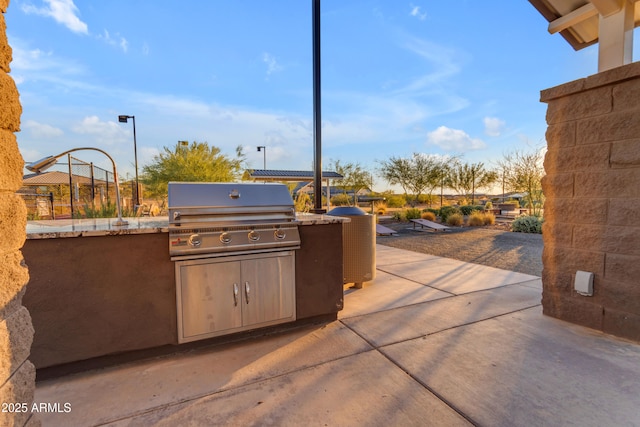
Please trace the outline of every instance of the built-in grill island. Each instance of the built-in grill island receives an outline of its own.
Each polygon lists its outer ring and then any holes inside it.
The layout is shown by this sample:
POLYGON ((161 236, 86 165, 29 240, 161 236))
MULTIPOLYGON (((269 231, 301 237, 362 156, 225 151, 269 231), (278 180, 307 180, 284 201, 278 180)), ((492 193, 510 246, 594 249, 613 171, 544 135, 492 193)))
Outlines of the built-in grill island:
POLYGON ((168 187, 169 221, 169 249, 171 260, 175 261, 178 339, 182 343, 296 320, 295 300, 295 250, 300 248, 300 236, 292 199, 286 186, 281 184, 195 183, 181 183, 171 182, 168 187))
POLYGON ((110 227, 110 218, 60 221, 30 221, 27 227, 27 240, 21 251, 29 268, 30 281, 23 299, 36 330, 30 356, 41 378, 61 372, 80 371, 87 367, 107 366, 112 363, 224 342, 307 325, 315 325, 333 321, 343 306, 343 224, 348 218, 316 214, 294 214, 291 199, 285 186, 262 184, 219 184, 171 183, 169 196, 171 217, 129 218, 129 227, 110 227))

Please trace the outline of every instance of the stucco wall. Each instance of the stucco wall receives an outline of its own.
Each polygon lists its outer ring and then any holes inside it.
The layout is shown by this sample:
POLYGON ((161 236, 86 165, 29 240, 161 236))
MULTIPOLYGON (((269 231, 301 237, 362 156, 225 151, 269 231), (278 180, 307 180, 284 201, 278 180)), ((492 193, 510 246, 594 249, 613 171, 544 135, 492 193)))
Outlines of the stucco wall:
POLYGON ((547 104, 547 135, 548 150, 545 160, 546 176, 543 181, 543 189, 546 194, 543 263, 543 309, 545 314, 640 342, 640 62, 628 65, 543 91, 540 99, 547 104), (577 269, 595 273, 593 296, 581 296, 574 289, 573 282, 577 269))
MULTIPOLYGON (((12 52, 7 40, 4 14, 9 4, 9 0, 0 0, 0 72, 0 273, 0 403, 25 403, 30 407, 32 402, 35 385, 35 368, 28 360, 31 345, 34 333, 29 313, 22 305, 22 298, 28 278, 28 271, 24 265, 20 249, 25 242, 26 216, 26 208, 21 198, 15 194, 22 184, 23 159, 18 149, 15 133, 19 131, 21 110, 18 92, 14 81, 9 75, 12 52)), ((31 416, 30 412, 0 412, 0 424, 9 426, 38 425, 37 420, 31 416)))

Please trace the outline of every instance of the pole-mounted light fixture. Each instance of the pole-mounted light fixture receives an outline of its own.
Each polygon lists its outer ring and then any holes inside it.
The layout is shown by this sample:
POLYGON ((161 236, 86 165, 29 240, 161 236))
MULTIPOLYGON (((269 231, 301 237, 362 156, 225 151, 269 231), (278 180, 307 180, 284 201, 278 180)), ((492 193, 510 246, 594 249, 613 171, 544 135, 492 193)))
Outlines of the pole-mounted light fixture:
POLYGON ((120 194, 117 170, 115 162, 111 156, 101 149, 90 147, 82 147, 69 150, 54 156, 49 156, 34 162, 30 163, 25 166, 28 170, 36 173, 40 173, 54 165, 58 160, 61 157, 72 152, 83 150, 94 150, 102 153, 109 158, 113 167, 114 180, 116 191, 116 200, 118 219, 113 225, 118 226, 125 226, 129 223, 123 219, 120 201, 120 194))
POLYGON ((138 169, 137 150, 136 135, 135 116, 123 115, 119 115, 117 120, 121 123, 127 123, 130 117, 133 121, 133 127, 134 149, 135 172, 136 186, 136 194, 135 207, 136 211, 139 208, 140 204, 139 191, 140 187, 139 186, 138 169))
POLYGON ((263 151, 263 169, 266 170, 266 146, 257 146, 257 151, 259 152, 263 151))

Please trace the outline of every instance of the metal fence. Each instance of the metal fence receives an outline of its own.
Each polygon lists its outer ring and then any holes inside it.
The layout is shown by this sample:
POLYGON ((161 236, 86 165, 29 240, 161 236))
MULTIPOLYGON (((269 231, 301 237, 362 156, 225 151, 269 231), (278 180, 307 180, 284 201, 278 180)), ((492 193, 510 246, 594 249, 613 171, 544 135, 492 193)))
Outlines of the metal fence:
MULTIPOLYGON (((115 199, 116 195, 114 178, 112 172, 68 155, 67 162, 59 162, 48 171, 37 175, 25 175, 24 185, 18 193, 23 197, 27 206, 29 219, 48 219, 102 217, 111 217, 111 211, 115 212, 115 199)), ((135 186, 135 182, 121 183, 121 194, 123 209, 131 209, 132 194, 135 186)))

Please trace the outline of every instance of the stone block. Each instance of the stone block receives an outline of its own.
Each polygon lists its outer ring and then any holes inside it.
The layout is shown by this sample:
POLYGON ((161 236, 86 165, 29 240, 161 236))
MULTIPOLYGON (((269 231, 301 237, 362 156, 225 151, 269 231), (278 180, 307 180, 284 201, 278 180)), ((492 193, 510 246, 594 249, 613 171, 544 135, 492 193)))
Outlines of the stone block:
POLYGON ((546 89, 541 91, 540 101, 544 103, 550 103, 558 99, 565 97, 584 91, 585 87, 586 79, 582 78, 577 80, 562 84, 552 88, 546 89))
POLYGON ((613 87, 613 111, 637 110, 640 109, 640 78, 637 78, 625 81, 613 87))
POLYGON ((573 122, 568 122, 549 125, 546 131, 545 137, 549 149, 558 149, 564 147, 570 147, 576 145, 576 128, 577 124, 574 120, 573 122))
POLYGON ((607 171, 579 172, 575 172, 575 197, 602 198, 629 198, 633 199, 640 198, 640 168, 636 169, 611 169, 607 171))
POLYGON ((640 224, 637 223, 637 217, 635 227, 627 227, 607 226, 603 241, 603 250, 608 253, 625 255, 640 256, 640 224))
POLYGON ((640 342, 640 315, 609 308, 605 308, 603 320, 603 332, 611 334, 638 342, 640 342))
POLYGON ((543 291, 542 301, 543 309, 543 314, 576 324, 599 330, 603 329, 604 308, 599 304, 595 304, 586 297, 567 295, 543 291))
POLYGON ((30 352, 31 345, 33 341, 34 331, 31 320, 31 316, 25 307, 22 307, 0 323, 0 358, 3 362, 0 366, 0 378, 9 378, 13 372, 28 359, 30 352))
POLYGON ((620 254, 607 254, 604 273, 604 276, 607 281, 617 281, 623 283, 635 284, 640 283, 638 279, 640 276, 640 256, 620 254))
POLYGON ((570 96, 559 98, 548 104, 547 113, 547 123, 556 123, 572 121, 585 118, 605 115, 611 112, 613 108, 612 93, 612 87, 605 86, 582 92, 575 93, 570 96))
MULTIPOLYGON (((34 388, 36 374, 34 365, 27 361, 25 361, 8 381, 4 383, 0 389, 0 402, 26 402, 30 408, 33 402, 35 386, 34 388)), ((23 426, 31 416, 31 412, 22 413, 3 414, 0 420, 5 421, 3 425, 12 426, 23 426)))
POLYGON ((29 278, 28 270, 24 264, 24 260, 20 251, 12 251, 0 255, 0 270, 3 274, 0 274, 0 319, 6 318, 13 312, 20 308, 21 300, 26 288, 25 287, 29 278))
POLYGON ((4 172, 0 176, 0 190, 16 191, 22 186, 24 161, 18 148, 15 133, 0 129, 0 170, 4 172))
POLYGON ((570 247, 572 246, 574 225, 570 224, 560 223, 546 220, 543 224, 543 239, 544 245, 549 246, 570 247))
POLYGON ((5 13, 7 9, 9 4, 9 0, 0 0, 0 11, 1 13, 5 13))
POLYGON ((614 85, 619 84, 628 80, 637 79, 640 75, 640 63, 636 62, 618 67, 592 75, 584 79, 584 83, 583 90, 609 85, 614 85))
POLYGON ((574 173, 554 173, 547 171, 548 174, 543 177, 541 182, 543 191, 548 200, 555 198, 566 198, 573 197, 575 192, 574 187, 575 183, 574 173))
POLYGON ((576 135, 576 144, 581 145, 624 140, 636 138, 640 133, 640 122, 637 111, 624 111, 596 117, 583 119, 577 122, 576 135))
POLYGON ((545 202, 545 217, 559 223, 586 224, 601 224, 606 223, 608 206, 608 199, 576 198, 558 198, 545 202))
POLYGON ((594 144, 585 146, 561 148, 556 150, 548 150, 545 155, 544 166, 545 170, 560 171, 565 172, 585 170, 607 170, 609 167, 610 143, 603 143, 601 144, 594 144))
POLYGON ((12 50, 8 43, 6 32, 6 25, 4 15, 0 14, 0 70, 9 73, 10 71, 10 64, 12 60, 12 50))
POLYGON ((613 309, 635 314, 640 316, 640 283, 629 283, 614 281, 603 279, 598 285, 598 291, 601 298, 601 302, 606 309, 613 309))
POLYGON ((640 224, 639 214, 640 210, 640 198, 626 199, 618 198, 609 200, 609 208, 607 220, 608 225, 631 226, 639 226, 640 224))
POLYGON ((576 248, 588 248, 594 251, 605 252, 605 242, 606 226, 600 225, 584 225, 576 225, 574 229, 573 242, 573 246, 576 248))
POLYGON ((0 193, 0 235, 3 239, 0 239, 0 253, 5 252, 18 251, 22 246, 26 238, 26 218, 27 212, 25 204, 21 197, 13 193, 0 193))
POLYGON ((624 168, 635 167, 640 168, 640 139, 634 139, 630 140, 622 141, 612 143, 611 147, 610 164, 612 168, 624 168))
POLYGON ((556 293, 564 294, 568 295, 572 293, 572 274, 567 271, 557 270, 552 270, 548 268, 544 268, 542 274, 543 289, 556 293))
POLYGON ((18 90, 12 77, 5 73, 0 71, 0 129, 5 129, 14 132, 20 131, 20 117, 22 112, 22 108, 20 103, 18 90))
POLYGON ((557 271, 569 274, 574 274, 578 270, 593 272, 598 275, 603 275, 605 271, 605 254, 602 252, 598 252, 581 249, 571 248, 567 248, 555 246, 544 247, 542 255, 544 268, 545 271, 553 272, 557 271))

